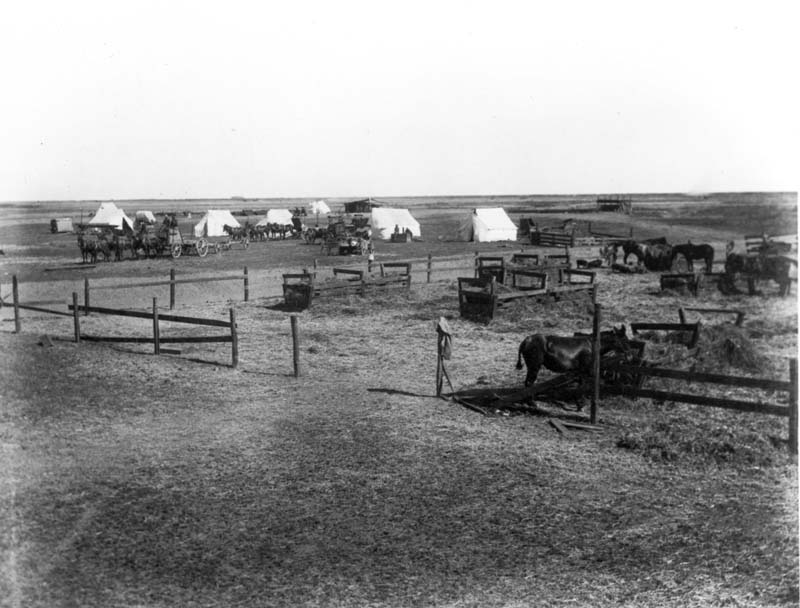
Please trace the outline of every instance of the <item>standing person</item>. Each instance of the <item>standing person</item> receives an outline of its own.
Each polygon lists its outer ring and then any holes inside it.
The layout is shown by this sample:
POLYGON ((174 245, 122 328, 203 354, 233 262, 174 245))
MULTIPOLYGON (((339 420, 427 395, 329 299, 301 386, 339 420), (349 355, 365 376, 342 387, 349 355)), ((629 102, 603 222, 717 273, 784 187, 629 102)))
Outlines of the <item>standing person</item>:
POLYGON ((371 238, 368 243, 368 272, 372 272, 372 269, 375 257, 374 254, 374 249, 373 244, 371 238))

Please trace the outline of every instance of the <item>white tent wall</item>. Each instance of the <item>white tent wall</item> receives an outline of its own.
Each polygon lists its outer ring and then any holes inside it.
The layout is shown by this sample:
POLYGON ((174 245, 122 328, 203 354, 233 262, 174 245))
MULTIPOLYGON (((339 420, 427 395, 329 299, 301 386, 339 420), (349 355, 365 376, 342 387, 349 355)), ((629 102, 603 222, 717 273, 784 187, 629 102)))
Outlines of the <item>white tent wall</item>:
POLYGON ((234 227, 241 227, 240 223, 234 218, 230 211, 224 210, 209 210, 203 217, 194 227, 194 237, 213 237, 225 235, 224 226, 227 225, 234 227))
POLYGON ((141 222, 144 222, 152 224, 156 223, 156 218, 152 212, 148 210, 140 210, 135 213, 135 218, 141 222))
POLYGON ((462 222, 457 231, 457 240, 481 242, 506 241, 515 241, 517 237, 517 228, 502 208, 477 208, 462 222))
POLYGON ((330 214, 331 210, 325 201, 319 200, 309 204, 309 209, 311 214, 330 214))
POLYGON ((269 224, 291 225, 293 216, 292 212, 287 209, 269 209, 267 213, 266 217, 257 223, 258 226, 262 226, 269 224))
POLYGON ((396 225, 401 233, 408 229, 410 230, 413 237, 421 237, 421 232, 419 223, 411 214, 407 209, 402 209, 382 207, 372 208, 370 224, 374 238, 385 240, 390 240, 396 225))
POLYGON ((122 209, 118 208, 112 201, 107 203, 101 203, 96 213, 88 223, 91 226, 113 226, 117 229, 121 229, 124 223, 128 225, 132 230, 133 222, 127 216, 122 209))

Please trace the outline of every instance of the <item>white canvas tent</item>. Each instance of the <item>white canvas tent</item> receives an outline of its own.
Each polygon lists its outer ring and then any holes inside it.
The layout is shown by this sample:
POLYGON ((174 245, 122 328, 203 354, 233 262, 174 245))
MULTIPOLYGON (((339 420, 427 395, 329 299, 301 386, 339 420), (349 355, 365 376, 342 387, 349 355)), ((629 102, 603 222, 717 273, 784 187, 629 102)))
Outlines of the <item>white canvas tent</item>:
POLYGON ((102 203, 92 218, 88 223, 89 226, 111 226, 117 229, 122 229, 124 223, 133 230, 133 222, 127 217, 125 213, 112 202, 102 203))
POLYGON ((477 208, 462 222, 457 231, 456 239, 464 241, 486 242, 495 241, 515 241, 517 237, 517 227, 510 219, 503 208, 477 208))
POLYGON ((403 209, 383 207, 377 207, 372 209, 370 223, 373 235, 375 239, 390 240, 397 226, 400 233, 405 232, 406 228, 410 230, 413 237, 421 237, 420 225, 407 209, 403 209))
POLYGON ((156 220, 155 216, 151 211, 147 210, 140 210, 136 212, 135 217, 139 222, 151 224, 155 224, 156 220))
POLYGON ((321 215, 328 214, 332 211, 324 200, 319 200, 309 204, 309 209, 311 214, 319 214, 321 215))
POLYGON ((209 210, 194 227, 194 237, 212 237, 225 235, 224 226, 228 225, 232 227, 240 227, 240 224, 228 210, 209 210))
POLYGON ((270 209, 267 213, 266 217, 256 224, 258 226, 264 226, 268 224, 291 225, 293 216, 292 212, 287 209, 270 209))

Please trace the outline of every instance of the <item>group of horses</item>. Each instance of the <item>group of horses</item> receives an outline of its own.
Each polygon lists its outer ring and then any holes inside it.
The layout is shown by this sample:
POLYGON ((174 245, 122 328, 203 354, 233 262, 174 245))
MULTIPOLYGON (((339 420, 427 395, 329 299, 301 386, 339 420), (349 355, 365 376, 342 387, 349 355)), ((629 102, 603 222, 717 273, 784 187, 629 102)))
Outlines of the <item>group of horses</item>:
MULTIPOLYGON (((738 293, 735 282, 738 277, 743 276, 747 281, 750 295, 758 293, 756 287, 760 280, 773 280, 778 284, 780 296, 788 295, 791 283, 791 268, 797 265, 797 261, 785 255, 791 249, 791 245, 764 237, 762 242, 753 249, 743 253, 736 252, 732 241, 727 244, 724 271, 719 284, 722 291, 726 293, 738 293)), ((713 273, 714 249, 710 244, 687 244, 670 245, 664 237, 639 241, 631 239, 612 242, 599 250, 610 266, 616 265, 621 250, 623 265, 627 265, 630 256, 634 254, 638 263, 651 271, 670 271, 677 260, 682 257, 689 271, 694 271, 694 262, 700 260, 704 263, 706 273, 713 273)))
POLYGON ((294 215, 291 223, 287 224, 277 223, 253 224, 247 220, 243 226, 237 227, 226 225, 222 228, 232 241, 241 241, 246 239, 250 241, 283 240, 290 238, 298 238, 303 236, 304 227, 299 216, 294 215))
POLYGON ((170 214, 164 217, 164 221, 158 226, 141 222, 136 222, 133 227, 124 223, 121 229, 106 227, 77 232, 77 239, 81 254, 83 263, 96 263, 101 256, 103 261, 120 260, 124 259, 126 252, 130 252, 130 257, 137 260, 142 256, 147 258, 161 256, 168 249, 170 232, 178 227, 177 220, 174 215, 170 214))
POLYGON ((712 272, 714 259, 714 250, 712 246, 707 244, 696 245, 689 242, 685 244, 671 245, 663 237, 639 241, 629 239, 611 242, 601 249, 601 255, 612 265, 618 261, 620 249, 622 253, 622 263, 627 265, 629 256, 635 255, 639 264, 652 271, 666 271, 671 270, 677 259, 682 256, 690 272, 694 270, 694 261, 700 260, 704 262, 706 272, 712 272))

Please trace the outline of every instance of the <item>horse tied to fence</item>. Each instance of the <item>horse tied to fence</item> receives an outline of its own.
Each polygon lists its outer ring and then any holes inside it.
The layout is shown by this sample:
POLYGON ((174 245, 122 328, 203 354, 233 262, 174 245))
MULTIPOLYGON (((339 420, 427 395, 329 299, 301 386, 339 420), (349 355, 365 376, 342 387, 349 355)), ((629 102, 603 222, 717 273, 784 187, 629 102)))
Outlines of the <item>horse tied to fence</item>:
MULTIPOLYGON (((535 384, 539 371, 542 366, 552 371, 562 373, 573 371, 589 374, 592 364, 593 337, 589 336, 559 336, 534 334, 523 339, 519 346, 516 368, 521 371, 523 358, 527 367, 525 387, 535 384)), ((627 338, 625 325, 600 332, 600 355, 615 350, 627 351, 627 338)))

